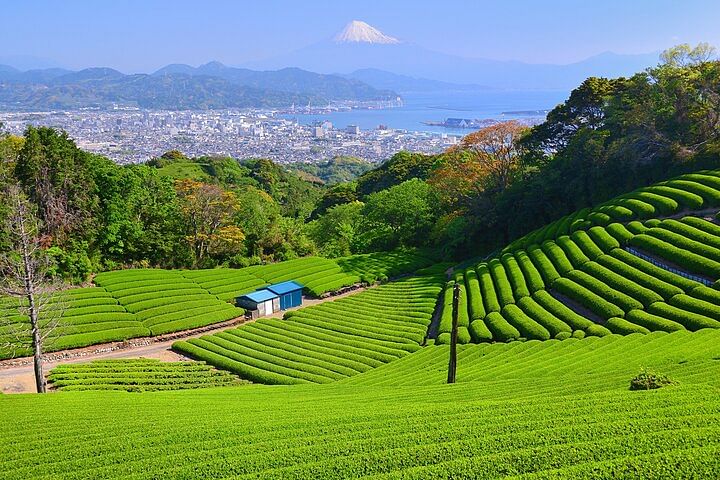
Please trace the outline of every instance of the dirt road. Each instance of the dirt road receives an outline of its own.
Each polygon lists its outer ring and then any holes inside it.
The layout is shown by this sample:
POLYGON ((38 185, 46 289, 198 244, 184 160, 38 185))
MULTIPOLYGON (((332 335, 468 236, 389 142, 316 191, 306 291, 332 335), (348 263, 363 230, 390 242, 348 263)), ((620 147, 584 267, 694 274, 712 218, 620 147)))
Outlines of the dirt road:
MULTIPOLYGON (((238 324, 226 325, 219 328, 194 332, 178 332, 169 339, 161 339, 150 338, 138 339, 124 344, 119 342, 60 352, 51 353, 53 359, 45 361, 44 366, 46 374, 54 367, 60 364, 88 362, 94 360, 132 358, 150 358, 165 361, 178 361, 188 359, 170 349, 173 343, 180 339, 196 338, 211 333, 215 333, 230 328, 235 328, 238 324)), ((30 357, 0 362, 0 390, 4 393, 30 393, 35 392, 35 386, 32 360, 30 357)), ((359 288, 342 294, 321 299, 304 299, 302 307, 296 307, 288 310, 294 310, 334 300, 358 293, 366 288, 359 288)), ((263 318, 281 318, 285 312, 281 311, 263 318)), ((251 322, 254 320, 247 320, 243 323, 251 322)))

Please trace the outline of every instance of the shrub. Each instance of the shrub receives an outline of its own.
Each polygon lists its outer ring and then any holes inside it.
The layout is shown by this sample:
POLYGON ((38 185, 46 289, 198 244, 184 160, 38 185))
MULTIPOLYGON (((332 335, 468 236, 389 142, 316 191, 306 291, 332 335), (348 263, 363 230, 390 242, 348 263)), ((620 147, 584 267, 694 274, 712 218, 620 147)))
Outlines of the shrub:
POLYGON ((654 186, 646 187, 644 190, 648 192, 658 194, 673 199, 680 204, 692 210, 702 209, 704 201, 702 197, 696 194, 690 192, 667 186, 656 185, 654 186))
POLYGON ((516 259, 512 254, 506 254, 501 257, 501 261, 511 285, 513 294, 516 300, 530 295, 530 292, 527 286, 524 276, 516 259))
POLYGON ((617 317, 613 317, 607 321, 606 326, 609 330, 616 334, 627 335, 634 333, 639 333, 646 334, 651 331, 644 327, 630 322, 622 318, 617 317))
MULTIPOLYGON (((617 241, 619 246, 627 244, 633 236, 634 234, 629 231, 623 224, 617 223, 612 223, 605 228, 606 232, 617 241)), ((609 249, 605 251, 611 251, 609 249)))
POLYGON ((667 386, 676 385, 676 382, 663 374, 656 373, 650 370, 643 368, 640 373, 631 379, 630 384, 630 390, 634 391, 641 390, 659 389, 667 386))
POLYGON ((533 293, 544 288, 544 283, 541 275, 526 252, 521 250, 514 253, 514 255, 526 281, 527 286, 530 292, 533 293))
POLYGON ((468 301, 465 285, 461 283, 459 286, 458 319, 458 325, 464 327, 468 327, 470 323, 469 313, 468 308, 468 301))
POLYGON ((585 263, 589 261, 589 259, 583 252, 570 238, 566 236, 562 236, 557 239, 556 242, 562 249, 565 253, 567 257, 570 261, 574 268, 579 268, 585 263))
POLYGON ((546 285, 551 286, 560 276, 560 275, 554 265, 540 247, 536 245, 531 245, 527 250, 528 255, 542 277, 546 285))
POLYGON ((485 309, 488 313, 493 312, 499 312, 501 308, 495 289, 492 277, 487 264, 484 263, 479 265, 476 270, 480 284, 481 293, 484 303, 485 309))
POLYGON ((568 235, 572 232, 570 230, 572 223, 577 217, 577 212, 573 214, 560 218, 558 227, 555 233, 556 236, 564 235, 568 235))
POLYGON ((476 270, 468 269, 465 273, 465 277, 466 289, 468 297, 468 303, 469 313, 471 321, 485 318, 486 314, 480 289, 480 285, 476 270))
POLYGON ((683 222, 671 219, 667 219, 661 223, 661 227, 686 238, 717 249, 720 248, 720 237, 714 235, 683 222))
POLYGON ((653 217, 656 213, 656 209, 650 204, 641 200, 636 199, 632 198, 619 198, 615 200, 616 203, 629 209, 640 219, 647 219, 653 217))
POLYGON ((671 180, 663 183, 662 185, 671 187, 690 192, 698 195, 702 197, 706 206, 715 207, 720 205, 720 192, 715 189, 699 183, 688 180, 678 179, 676 180, 671 180))
POLYGON ((593 323, 585 330, 585 334, 589 336, 594 336, 601 337, 613 334, 611 331, 602 325, 593 323))
POLYGON ((551 338, 550 332, 540 324, 527 315, 516 305, 508 305, 502 310, 502 315, 520 332, 522 336, 529 339, 548 340, 551 338))
POLYGON ((720 237, 720 226, 712 222, 696 217, 684 217, 681 221, 685 224, 689 225, 703 231, 716 237, 720 237))
POLYGON ((571 230, 572 232, 580 230, 586 230, 593 226, 595 224, 591 221, 586 219, 583 219, 579 218, 573 222, 571 226, 571 230))
POLYGON ((608 319, 614 317, 622 317, 625 313, 622 308, 612 303, 585 287, 568 278, 562 278, 555 282, 554 287, 559 292, 577 301, 601 317, 608 319))
POLYGON ((520 306, 525 313, 548 331, 552 337, 556 338, 559 333, 564 332, 569 334, 573 331, 568 325, 557 318, 551 313, 546 310, 531 297, 526 297, 518 301, 517 305, 520 306))
POLYGON ((631 221, 633 222, 629 222, 626 226, 629 231, 634 235, 639 235, 637 234, 645 233, 649 228, 643 225, 641 222, 637 221, 631 221))
MULTIPOLYGON (((629 321, 647 328, 652 331, 657 331, 657 330, 669 332, 685 330, 685 328, 679 323, 664 318, 642 310, 634 310, 627 313, 625 318, 629 321)), ((657 309, 653 309, 655 312, 657 309)))
POLYGON ((708 302, 717 304, 720 303, 720 291, 703 285, 699 285, 693 289, 689 292, 691 296, 708 302))
POLYGON ((627 195, 627 197, 637 199, 645 202, 653 206, 658 213, 662 215, 669 215, 678 211, 679 207, 678 202, 668 197, 647 191, 637 191, 627 195))
POLYGON ((110 329, 85 333, 67 335, 49 340, 47 347, 50 350, 60 350, 83 347, 100 343, 126 340, 132 338, 141 337, 150 335, 150 331, 139 324, 136 326, 124 327, 116 329, 110 329))
POLYGON ((439 335, 436 341, 437 344, 441 345, 446 344, 450 344, 451 342, 451 333, 449 332, 444 332, 439 335))
POLYGON ((641 303, 646 307, 655 302, 663 300, 663 297, 657 293, 636 283, 629 279, 595 262, 589 262, 583 266, 583 270, 601 282, 633 298, 641 303))
POLYGON ((593 260, 604 253, 595 243, 586 231, 578 231, 573 233, 571 237, 577 246, 581 249, 588 259, 593 260))
POLYGON ((286 385, 291 384, 303 384, 312 383, 307 380, 297 378, 268 371, 248 365, 185 341, 179 341, 172 344, 172 349, 193 358, 205 361, 210 364, 222 369, 228 370, 237 374, 242 378, 258 383, 286 385))
POLYGON ((620 243, 611 235, 608 233, 607 229, 598 227, 592 227, 588 232, 589 236, 599 247, 599 248, 605 252, 608 252, 616 248, 620 247, 620 243))
POLYGON ((716 278, 720 277, 720 264, 716 261, 672 244, 657 237, 662 235, 667 239, 667 235, 655 233, 664 231, 660 229, 657 229, 653 232, 654 236, 643 234, 637 235, 631 240, 630 244, 636 247, 644 249, 651 253, 661 256, 682 267, 694 272, 716 278))
POLYGON ((666 300, 677 294, 683 293, 682 289, 650 274, 644 272, 610 255, 604 255, 597 258, 598 263, 622 277, 656 293, 661 297, 666 300))
POLYGON ((519 331, 512 325, 498 312, 491 312, 485 319, 485 323, 487 327, 492 334, 494 339, 498 341, 506 342, 519 339, 521 335, 519 331))
POLYGON ((560 219, 547 224, 545 227, 541 228, 536 238, 540 242, 545 240, 554 238, 557 230, 562 219, 560 219))
POLYGON ((615 249, 609 253, 613 257, 645 274, 681 289, 684 291, 689 291, 697 287, 701 284, 654 265, 622 249, 615 249))
POLYGON ((458 328, 457 335, 457 343, 460 344, 467 344, 471 342, 471 336, 469 332, 467 327, 463 326, 459 326, 458 328))
POLYGON ((514 303, 515 301, 512 288, 502 263, 497 259, 493 259, 488 262, 488 266, 491 274, 500 305, 503 306, 514 303))
POLYGON ((626 312, 633 309, 640 309, 643 307, 642 303, 624 292, 612 288, 602 281, 590 275, 583 271, 575 270, 568 274, 567 278, 579 284, 621 308, 626 312))
POLYGON ((570 271, 574 269, 571 263, 567 258, 562 248, 560 248, 555 242, 549 241, 542 244, 542 248, 559 273, 563 275, 567 274, 570 271))
POLYGON ((574 330, 571 337, 574 338, 578 339, 582 339, 586 337, 586 335, 585 331, 581 330, 574 330))
MULTIPOLYGON (((589 220, 589 224, 582 223, 583 226, 595 225, 599 225, 603 226, 606 225, 612 221, 612 218, 608 214, 597 211, 593 211, 587 215, 587 220, 589 220)), ((575 230, 579 229, 579 225, 574 225, 575 230)))
POLYGON ((558 340, 565 340, 572 337, 572 332, 568 332, 565 331, 558 333, 554 338, 558 340))
POLYGON ((608 215, 612 221, 628 221, 636 217, 633 211, 623 206, 619 205, 605 205, 597 208, 596 211, 608 215))
POLYGON ((711 315, 718 315, 718 306, 684 295, 678 295, 670 299, 670 304, 661 303, 655 304, 648 308, 648 312, 664 317, 682 325, 689 330, 695 331, 704 328, 720 328, 720 322, 712 318, 711 315))
POLYGON ((593 322, 577 313, 555 298, 547 291, 543 290, 535 293, 533 297, 540 306, 564 323, 568 325, 574 330, 584 330, 591 326, 593 322))
POLYGON ((492 341, 492 334, 486 325, 484 319, 474 319, 470 325, 469 329, 469 333, 472 339, 475 343, 488 342, 492 341))

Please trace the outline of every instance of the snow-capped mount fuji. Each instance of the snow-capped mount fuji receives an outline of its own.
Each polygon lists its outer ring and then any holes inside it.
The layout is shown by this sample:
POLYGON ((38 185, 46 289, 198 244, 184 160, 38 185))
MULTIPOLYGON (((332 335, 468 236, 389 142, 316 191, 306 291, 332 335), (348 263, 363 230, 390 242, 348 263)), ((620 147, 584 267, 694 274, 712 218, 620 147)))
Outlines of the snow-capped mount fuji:
POLYGON ((379 30, 365 22, 357 20, 353 20, 345 26, 343 30, 336 35, 333 39, 335 43, 359 43, 382 44, 395 44, 402 43, 398 39, 384 34, 379 30))
MULTIPOLYGON (((567 65, 525 63, 521 62, 456 56, 427 49, 408 41, 401 41, 362 21, 354 20, 335 36, 319 42, 273 58, 247 63, 244 67, 260 70, 274 70, 290 67, 296 67, 315 72, 330 74, 338 73, 348 75, 359 70, 380 70, 398 75, 455 84, 471 84, 504 89, 572 89, 590 76, 614 77, 631 75, 656 63, 657 53, 634 55, 606 53, 567 65)), ((401 93, 412 90, 412 84, 405 88, 396 88, 401 93)), ((383 82, 372 85, 378 88, 383 82)))

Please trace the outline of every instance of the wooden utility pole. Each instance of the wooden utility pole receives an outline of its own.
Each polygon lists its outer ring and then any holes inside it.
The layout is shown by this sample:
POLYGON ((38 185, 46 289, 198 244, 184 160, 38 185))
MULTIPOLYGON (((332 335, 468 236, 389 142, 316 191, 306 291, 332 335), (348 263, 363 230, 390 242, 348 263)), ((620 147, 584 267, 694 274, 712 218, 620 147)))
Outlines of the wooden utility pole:
POLYGON ((455 383, 456 378, 457 358, 457 340, 458 318, 460 288, 458 283, 455 283, 453 288, 452 319, 452 325, 450 347, 450 353, 447 382, 448 384, 455 383))

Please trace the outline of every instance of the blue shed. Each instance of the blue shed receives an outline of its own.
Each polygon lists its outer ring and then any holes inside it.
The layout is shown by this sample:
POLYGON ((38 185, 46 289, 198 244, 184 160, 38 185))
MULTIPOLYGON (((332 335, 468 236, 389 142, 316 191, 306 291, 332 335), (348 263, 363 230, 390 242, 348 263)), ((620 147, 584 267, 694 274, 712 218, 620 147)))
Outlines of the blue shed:
POLYGON ((279 295, 266 289, 261 289, 244 295, 243 295, 236 298, 236 305, 249 311, 254 318, 271 314, 280 309, 279 300, 279 295))
POLYGON ((288 281, 264 287, 268 290, 278 295, 280 299, 280 309, 285 310, 289 308, 300 306, 302 305, 302 293, 303 285, 293 281, 288 281))

